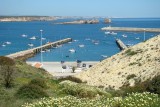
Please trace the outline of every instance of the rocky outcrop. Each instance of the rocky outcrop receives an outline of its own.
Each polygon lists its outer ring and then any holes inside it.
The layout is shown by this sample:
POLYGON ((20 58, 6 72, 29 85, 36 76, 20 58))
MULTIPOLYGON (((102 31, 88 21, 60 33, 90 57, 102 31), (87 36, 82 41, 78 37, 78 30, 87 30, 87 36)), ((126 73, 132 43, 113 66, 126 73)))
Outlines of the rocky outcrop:
POLYGON ((122 86, 127 84, 128 85, 132 86, 138 82, 142 82, 148 79, 152 79, 154 76, 159 75, 160 75, 160 35, 157 36, 152 38, 144 42, 138 44, 134 46, 124 50, 121 52, 108 58, 94 66, 92 68, 77 75, 75 77, 80 79, 84 82, 85 82, 89 85, 97 86, 107 88, 119 89, 122 86))
POLYGON ((111 23, 111 19, 107 18, 103 21, 106 23, 111 23))
POLYGON ((81 20, 69 22, 65 22, 59 23, 57 24, 95 24, 99 23, 99 20, 95 19, 97 20, 92 19, 94 20, 81 20))

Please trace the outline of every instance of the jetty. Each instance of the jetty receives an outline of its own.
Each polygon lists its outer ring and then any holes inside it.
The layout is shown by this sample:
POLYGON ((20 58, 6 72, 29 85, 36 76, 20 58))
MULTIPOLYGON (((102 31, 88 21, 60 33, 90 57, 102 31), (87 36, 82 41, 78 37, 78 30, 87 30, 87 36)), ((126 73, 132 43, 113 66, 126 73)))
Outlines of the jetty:
POLYGON ((127 48, 127 47, 120 39, 116 39, 116 42, 120 49, 123 50, 127 48))
POLYGON ((44 50, 49 49, 53 47, 55 47, 62 44, 67 43, 72 41, 72 39, 70 38, 65 38, 67 39, 60 40, 53 42, 48 43, 44 45, 30 49, 22 51, 7 55, 5 56, 13 59, 15 59, 26 60, 27 58, 32 57, 36 54, 40 52, 42 51, 40 50, 44 50))
POLYGON ((126 27, 105 27, 101 28, 101 30, 112 31, 121 31, 134 32, 160 32, 160 28, 140 28, 126 27))

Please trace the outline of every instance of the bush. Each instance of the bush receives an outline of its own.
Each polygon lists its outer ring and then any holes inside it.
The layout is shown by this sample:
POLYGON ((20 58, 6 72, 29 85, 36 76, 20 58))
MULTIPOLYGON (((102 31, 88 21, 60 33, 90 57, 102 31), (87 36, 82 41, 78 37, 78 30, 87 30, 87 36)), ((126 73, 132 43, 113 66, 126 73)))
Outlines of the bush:
POLYGON ((31 84, 36 85, 42 88, 46 89, 47 88, 46 81, 44 79, 40 78, 34 78, 36 79, 32 79, 29 84, 31 85, 33 85, 31 84))
POLYGON ((132 56, 138 53, 139 52, 132 51, 131 49, 127 49, 129 50, 125 51, 126 54, 130 56, 132 56))
POLYGON ((148 83, 147 91, 148 90, 150 92, 155 93, 160 95, 160 75, 155 77, 148 83))
POLYGON ((108 97, 112 97, 110 96, 112 95, 103 90, 99 88, 94 87, 83 84, 79 84, 69 81, 64 81, 60 83, 61 87, 62 87, 62 91, 67 94, 77 97, 82 98, 93 98, 97 96, 98 95, 103 95, 108 97))
POLYGON ((42 89, 44 88, 39 87, 41 86, 30 84, 22 86, 17 92, 16 95, 18 98, 25 98, 34 99, 39 98, 48 97, 47 93, 42 89))
POLYGON ((82 83, 82 80, 78 78, 72 76, 68 76, 68 77, 58 79, 61 81, 67 80, 78 83, 82 83))
POLYGON ((137 76, 134 74, 130 74, 132 75, 128 75, 126 79, 128 80, 133 78, 137 76))

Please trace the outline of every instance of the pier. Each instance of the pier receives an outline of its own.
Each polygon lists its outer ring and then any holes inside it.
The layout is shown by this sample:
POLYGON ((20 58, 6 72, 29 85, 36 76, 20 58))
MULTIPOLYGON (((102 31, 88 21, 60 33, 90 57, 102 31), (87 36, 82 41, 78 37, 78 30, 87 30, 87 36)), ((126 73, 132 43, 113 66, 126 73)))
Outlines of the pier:
POLYGON ((51 47, 55 47, 62 44, 67 43, 73 40, 71 38, 68 38, 54 42, 51 42, 41 46, 26 50, 22 51, 7 55, 5 56, 13 59, 18 59, 25 60, 30 57, 32 57, 36 54, 40 52, 41 52, 41 48, 43 50, 53 48, 51 47))
POLYGON ((112 31, 121 31, 134 32, 160 32, 160 28, 139 28, 125 27, 105 27, 101 28, 101 30, 112 31))
POLYGON ((127 47, 120 39, 116 39, 116 42, 120 49, 123 50, 127 48, 127 47))

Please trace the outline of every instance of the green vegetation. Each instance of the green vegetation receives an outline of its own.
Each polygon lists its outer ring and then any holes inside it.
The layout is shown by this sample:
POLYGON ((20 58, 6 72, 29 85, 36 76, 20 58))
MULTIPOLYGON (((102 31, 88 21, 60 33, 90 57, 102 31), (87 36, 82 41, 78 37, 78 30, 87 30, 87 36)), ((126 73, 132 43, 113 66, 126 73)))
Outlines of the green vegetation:
POLYGON ((138 52, 133 51, 130 49, 129 49, 125 51, 125 54, 129 55, 127 56, 132 56, 138 53, 138 52))
POLYGON ((61 98, 45 98, 31 104, 26 104, 22 106, 25 107, 159 107, 160 105, 160 99, 157 94, 153 94, 146 92, 142 93, 135 93, 127 95, 126 97, 122 99, 122 97, 110 98, 103 97, 99 98, 92 99, 82 98, 77 98, 72 96, 68 96, 61 98))
POLYGON ((10 88, 13 81, 13 75, 15 67, 15 63, 14 60, 11 59, 7 57, 0 56, 0 71, 2 72, 0 72, 2 76, 3 81, 3 85, 4 84, 6 88, 10 88))
POLYGON ((102 96, 102 95, 107 97, 111 97, 111 94, 110 94, 103 90, 99 88, 94 87, 86 85, 82 83, 76 83, 69 81, 64 81, 60 83, 61 87, 62 87, 62 91, 67 94, 70 95, 81 98, 95 98, 97 95, 102 96))
MULTIPOLYGON (((156 76, 156 77, 149 81, 149 80, 142 83, 138 82, 136 84, 134 87, 127 86, 123 86, 120 90, 113 90, 109 89, 105 90, 102 86, 98 88, 98 87, 89 86, 84 83, 79 79, 74 77, 61 78, 60 80, 56 80, 49 74, 43 69, 39 69, 32 67, 21 61, 14 61, 10 59, 6 59, 1 57, 4 60, 0 62, 1 67, 3 67, 7 65, 7 63, 9 67, 13 67, 15 69, 10 69, 11 72, 14 71, 11 76, 12 77, 12 81, 10 85, 10 87, 6 87, 3 73, 0 73, 0 107, 19 107, 23 105, 23 107, 62 107, 60 106, 67 107, 122 107, 159 107, 160 105, 160 99, 158 95, 160 95, 160 76, 156 76), (11 65, 9 65, 10 62, 11 65), (13 63, 14 66, 12 66, 13 63)), ((125 79, 131 79, 135 77, 137 78, 136 75, 132 74, 125 79)), ((3 71, 1 68, 1 72, 3 71)))
POLYGON ((130 74, 132 75, 128 75, 126 79, 128 80, 133 78, 137 76, 134 74, 130 74))

